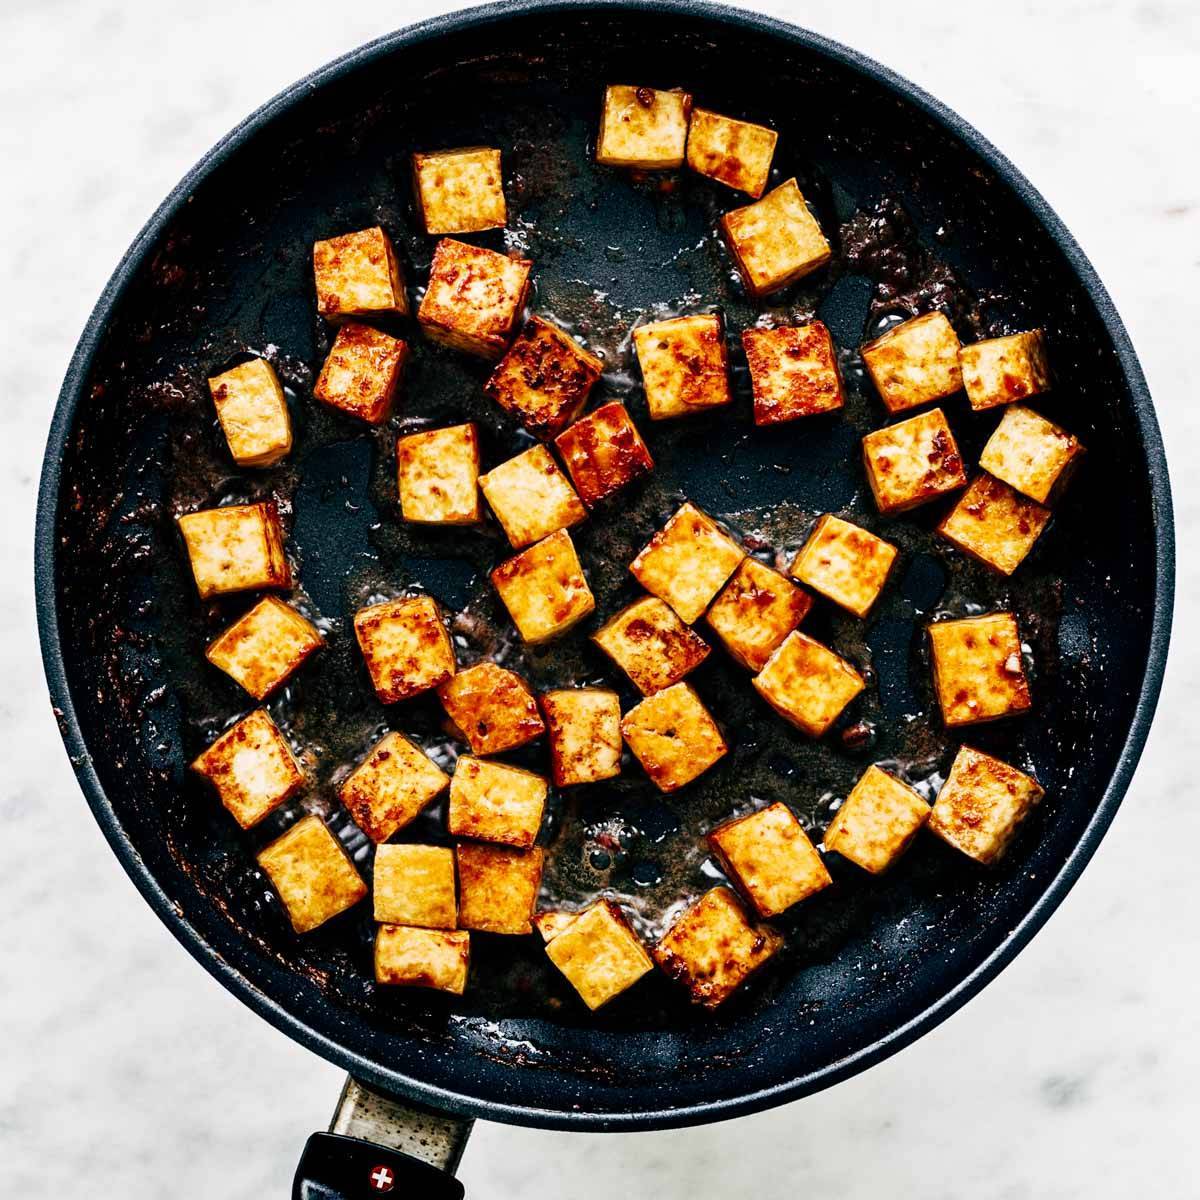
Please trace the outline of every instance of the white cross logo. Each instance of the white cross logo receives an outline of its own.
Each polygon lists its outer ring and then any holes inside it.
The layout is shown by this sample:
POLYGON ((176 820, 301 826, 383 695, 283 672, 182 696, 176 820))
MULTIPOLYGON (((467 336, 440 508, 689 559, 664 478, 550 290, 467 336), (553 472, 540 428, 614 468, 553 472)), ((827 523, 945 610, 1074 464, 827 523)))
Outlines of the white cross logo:
POLYGON ((373 1189, 380 1192, 386 1192, 391 1191, 394 1185, 394 1174, 386 1165, 379 1165, 370 1173, 370 1182, 373 1189))

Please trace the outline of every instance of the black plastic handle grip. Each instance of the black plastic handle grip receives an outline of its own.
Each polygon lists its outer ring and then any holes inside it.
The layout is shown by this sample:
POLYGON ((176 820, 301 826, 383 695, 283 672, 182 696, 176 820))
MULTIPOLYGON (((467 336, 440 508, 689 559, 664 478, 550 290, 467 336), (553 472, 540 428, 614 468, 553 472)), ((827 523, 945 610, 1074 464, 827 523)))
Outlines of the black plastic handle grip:
POLYGON ((381 1197, 398 1200, 463 1200, 464 1186, 451 1175, 415 1158, 361 1139, 326 1133, 315 1133, 309 1138, 295 1176, 292 1195, 294 1200, 377 1200, 381 1197))

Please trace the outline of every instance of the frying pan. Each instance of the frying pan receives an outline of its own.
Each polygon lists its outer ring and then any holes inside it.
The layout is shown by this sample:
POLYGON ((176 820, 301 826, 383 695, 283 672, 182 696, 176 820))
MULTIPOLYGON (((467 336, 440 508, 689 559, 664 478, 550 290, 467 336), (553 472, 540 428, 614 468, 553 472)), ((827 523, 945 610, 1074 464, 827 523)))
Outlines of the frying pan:
MULTIPOLYGON (((1062 900, 1112 820, 1147 735, 1165 663, 1172 605, 1173 532, 1166 465, 1147 387, 1120 319, 1083 253, 1031 185, 973 129, 918 89, 852 51, 776 21, 702 3, 502 4, 439 18, 371 43, 296 84, 233 130, 174 190, 133 244, 99 300, 69 368, 49 435, 35 535, 38 607, 45 669, 64 740, 93 813, 130 876, 173 933, 215 977, 274 1025, 351 1073, 332 1135, 314 1135, 297 1177, 297 1195, 367 1195, 399 1185, 457 1195, 451 1173, 472 1117, 569 1129, 650 1129, 732 1117, 819 1090, 895 1052, 954 1011, 1010 961, 1062 900), (816 833, 867 762, 884 762, 932 795, 957 745, 934 720, 922 626, 933 617, 1003 607, 1017 612, 1035 674, 1033 715, 973 731, 969 741, 1035 772, 1048 792, 1001 864, 980 871, 926 837, 889 876, 870 880, 834 861, 835 885, 783 921, 787 952, 716 1015, 697 1015, 664 978, 652 977, 598 1015, 587 1015, 531 939, 475 938, 472 986, 464 998, 384 993, 370 981, 370 913, 355 910, 300 940, 254 864, 254 851, 305 810, 321 813, 367 872, 371 851, 333 799, 338 775, 386 727, 405 728, 438 755, 453 756, 433 705, 377 706, 347 635, 346 616, 370 597, 423 587, 453 611, 464 657, 498 655, 543 686, 612 676, 580 637, 534 653, 515 646, 485 576, 506 551, 498 531, 417 531, 397 521, 392 449, 398 430, 472 418, 490 465, 527 443, 480 389, 487 365, 430 345, 401 325, 415 348, 398 417, 376 434, 315 408, 310 387, 331 335, 314 314, 308 249, 315 238, 381 222, 394 238, 413 285, 422 283, 435 240, 419 234, 405 182, 410 151, 467 144, 502 147, 512 215, 507 232, 479 239, 535 260, 534 308, 557 317, 607 356, 603 394, 625 397, 659 461, 652 479, 596 512, 577 538, 603 616, 634 595, 624 565, 685 495, 730 523, 765 560, 793 552, 820 511, 842 511, 900 544, 903 562, 877 613, 865 624, 818 610, 812 628, 866 670, 872 686, 830 738, 808 743, 752 699, 745 675, 715 652, 694 679, 736 747, 728 759, 683 794, 664 801, 632 765, 614 784, 554 798, 545 833, 553 898, 578 905, 601 893, 620 896, 647 937, 715 878, 699 847, 703 829, 772 799, 785 799, 816 833), (933 537, 938 510, 884 523, 876 516, 855 459, 859 437, 885 422, 854 349, 890 322, 939 306, 967 340, 1040 325, 1048 332, 1057 383, 1040 408, 1082 438, 1090 454, 1037 548, 1011 581, 995 579, 933 537), (203 663, 203 645, 242 605, 197 600, 173 525, 178 512, 263 495, 280 501, 302 584, 299 601, 327 622, 329 645, 271 707, 314 771, 311 791, 246 835, 185 772, 195 752, 247 707, 244 695, 203 663), (638 179, 594 167, 590 149, 605 81, 686 87, 706 105, 779 128, 778 179, 795 174, 838 250, 833 268, 764 303, 745 297, 712 227, 739 198, 698 177, 638 179), (640 319, 717 307, 734 344, 734 409, 650 427, 631 363, 627 330, 640 319), (822 317, 842 349, 846 412, 755 434, 734 331, 768 320, 822 317), (291 462, 266 472, 237 472, 224 454, 203 381, 251 352, 272 358, 290 394, 298 436, 291 462)), ((995 423, 956 398, 944 406, 970 463, 995 423)), ((402 836, 441 837, 436 810, 402 836)))

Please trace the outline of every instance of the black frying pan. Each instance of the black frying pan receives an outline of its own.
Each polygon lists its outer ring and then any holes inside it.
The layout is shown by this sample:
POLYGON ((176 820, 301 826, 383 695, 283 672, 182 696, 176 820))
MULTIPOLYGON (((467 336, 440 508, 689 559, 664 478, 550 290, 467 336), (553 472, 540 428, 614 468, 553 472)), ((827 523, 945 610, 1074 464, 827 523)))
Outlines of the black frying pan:
MULTIPOLYGON (((1114 815, 1146 737, 1164 667, 1172 607, 1173 537, 1166 466, 1147 388, 1120 320, 1082 252, 1030 184, 970 127, 912 86, 854 52, 768 19, 698 3, 498 5, 436 20, 370 44, 297 84, 234 130, 169 196, 120 264, 86 328, 64 384, 47 447, 37 529, 38 604, 45 665, 65 742, 94 813, 133 880, 185 947, 245 1003, 391 1101, 352 1087, 335 1129, 401 1145, 399 1100, 454 1115, 575 1129, 653 1128, 730 1117, 813 1092, 879 1061, 946 1017, 1009 962, 1066 894, 1114 815), (622 897, 651 935, 675 901, 712 883, 698 846, 701 831, 748 804, 784 798, 814 830, 869 761, 888 762, 928 789, 943 775, 957 743, 934 720, 921 627, 932 615, 1006 606, 1017 611, 1036 664, 1034 715, 975 731, 970 741, 1035 771, 1049 792, 1002 864, 979 871, 927 837, 882 881, 834 865, 837 884, 783 922, 789 949, 719 1014, 698 1016, 664 978, 651 978, 598 1016, 588 1016, 532 939, 475 938, 472 986, 464 1000, 382 992, 371 983, 368 906, 298 940, 254 864, 253 851, 305 809, 323 814, 367 868, 370 851, 334 801, 329 779, 389 723, 433 742, 441 737, 435 705, 380 709, 365 683, 344 620, 368 595, 421 585, 458 612, 467 655, 498 653, 507 629, 484 575, 506 552, 498 532, 414 532, 397 522, 391 451, 397 428, 474 418, 490 465, 523 444, 513 425, 479 390, 487 366, 419 339, 394 426, 374 435, 315 408, 309 390, 331 334, 314 314, 309 255, 313 238, 383 222, 419 286, 435 241, 418 233, 406 185, 410 151, 482 142, 504 149, 513 241, 536 261, 534 306, 570 323, 610 359, 605 393, 626 395, 660 463, 652 479, 597 514, 577 539, 604 615, 634 593, 623 565, 685 495, 731 522, 763 555, 794 549, 820 511, 846 511, 900 543, 904 562, 867 627, 824 611, 813 630, 871 671, 873 685, 830 738, 811 744, 752 700, 745 676, 715 653, 694 681, 730 733, 736 752, 695 787, 664 801, 633 767, 614 785, 556 798, 546 832, 553 896, 579 903, 605 889, 622 897), (857 439, 885 421, 853 350, 890 319, 937 306, 950 313, 965 341, 1040 324, 1049 335, 1058 384, 1041 408, 1083 438, 1091 453, 1032 557, 1008 583, 963 560, 931 534, 939 510, 881 523, 857 467, 857 439), (333 622, 330 644, 272 710, 315 755, 317 786, 251 834, 241 834, 184 766, 247 703, 201 659, 204 643, 240 606, 198 602, 173 525, 177 512, 262 494, 281 500, 308 602, 333 622), (699 177, 638 181, 591 165, 591 141, 606 80, 686 87, 709 107, 777 125, 779 179, 795 173, 839 251, 835 265, 767 304, 748 302, 713 231, 717 215, 742 201, 699 177), (851 398, 843 415, 753 433, 740 351, 733 349, 738 411, 649 426, 624 335, 647 312, 722 309, 732 336, 765 312, 824 318, 842 349, 851 398), (291 462, 270 472, 238 473, 224 455, 203 380, 250 351, 270 355, 291 391, 299 437, 291 462)), ((538 685, 607 675, 606 665, 577 639, 514 660, 538 685)), ((309 1177, 353 1163, 348 1192, 368 1194, 380 1151, 318 1140, 305 1163, 309 1177)), ((945 407, 970 462, 995 423, 955 399, 945 407)), ((430 1117, 423 1136, 452 1167, 462 1127, 430 1117)), ((440 837, 436 812, 403 836, 440 837)))

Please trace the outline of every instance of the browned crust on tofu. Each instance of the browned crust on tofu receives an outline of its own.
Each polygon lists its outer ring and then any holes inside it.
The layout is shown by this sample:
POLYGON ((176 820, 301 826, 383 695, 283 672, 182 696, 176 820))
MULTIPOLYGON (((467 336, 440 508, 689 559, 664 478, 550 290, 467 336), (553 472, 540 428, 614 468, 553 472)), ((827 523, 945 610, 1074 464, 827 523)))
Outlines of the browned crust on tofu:
POLYGON ((1027 555, 1049 521, 1051 511, 1023 496, 1008 485, 982 472, 938 526, 938 532, 965 553, 1003 575, 1011 575, 1027 555))
POLYGON ((673 318, 637 327, 633 332, 636 353, 642 373, 647 406, 652 420, 670 419, 729 404, 733 400, 728 377, 728 350, 721 316, 715 312, 673 318))
POLYGON ((1020 637, 1015 615, 1002 612, 934 623, 928 626, 935 688, 945 723, 951 727, 980 723, 1027 711, 1033 703, 1023 663, 1020 637))
POLYGON ((374 960, 376 982, 381 985, 427 988, 460 995, 464 992, 469 969, 470 937, 466 931, 435 930, 387 924, 380 924, 376 936, 374 960))
POLYGON ((449 786, 450 779, 421 748, 401 733, 391 732, 380 739, 343 782, 339 790, 339 798, 356 824, 375 843, 383 842, 414 819, 420 812, 449 786))
POLYGON ((592 640, 625 672, 643 695, 649 695, 670 686, 681 679, 706 659, 710 652, 708 644, 678 618, 669 605, 655 597, 643 597, 614 615, 592 636, 592 640))
POLYGON ((687 165, 700 174, 757 198, 761 196, 769 179, 770 168, 778 136, 774 130, 764 126, 732 118, 695 106, 690 116, 686 154, 687 165))
POLYGON ((873 495, 881 513, 898 513, 928 502, 966 485, 967 480, 964 465, 957 444, 941 409, 934 409, 865 436, 862 443, 864 464, 873 495), (911 447, 911 463, 906 453, 898 457, 893 445, 898 430, 907 436, 918 430, 911 447))
POLYGON ((587 506, 592 507, 653 469, 654 461, 636 426, 621 403, 613 401, 600 407, 559 434, 555 442, 580 497, 587 506))
POLYGON ((692 688, 686 683, 680 682, 643 700, 626 713, 620 725, 624 739, 654 784, 663 792, 676 791, 700 776, 724 756, 729 748, 719 728, 692 688))
POLYGON ((602 688, 561 688, 545 692, 540 699, 550 745, 553 781, 556 787, 567 787, 612 778, 620 774, 623 743, 621 732, 619 698, 616 693, 602 688), (588 707, 581 717, 581 705, 588 707), (575 728, 582 723, 582 730, 575 728))
POLYGON ((562 635, 595 609, 595 601, 569 534, 565 529, 557 531, 502 563, 491 572, 490 578, 523 640, 530 644, 539 644, 562 635))
POLYGON ((309 815, 302 818, 260 852, 256 859, 260 867, 268 877, 284 905, 295 932, 301 934, 311 931, 355 904, 365 896, 368 890, 341 843, 316 815, 309 815))
POLYGON ((323 639, 316 627, 293 608, 275 597, 268 595, 214 640, 206 649, 206 659, 240 683, 256 700, 262 700, 288 680, 310 656, 323 646, 323 639))
POLYGON ((390 239, 380 226, 370 228, 316 241, 313 246, 313 259, 318 313, 330 321, 379 313, 408 314, 408 303, 403 276, 390 239), (363 262, 376 277, 376 287, 386 278, 388 295, 383 303, 368 306, 356 305, 330 288, 338 276, 357 269, 363 262))
POLYGON ((986 340, 961 347, 960 364, 965 389, 972 409, 978 411, 1019 401, 1048 390, 1052 382, 1047 358, 1043 331, 1039 329, 986 340))
POLYGON ((544 850, 536 846, 526 850, 480 843, 461 843, 455 847, 459 884, 459 921, 462 928, 497 934, 523 935, 533 932, 532 919, 544 867, 544 850))
POLYGON ((754 688, 779 715, 811 737, 820 737, 828 730, 846 708, 865 688, 865 682, 853 666, 832 650, 796 629, 789 634, 752 681, 754 688))
POLYGON ((455 658, 453 646, 436 601, 426 595, 390 601, 359 610, 354 614, 354 629, 377 695, 382 703, 391 704, 439 686, 455 673, 455 658), (412 634, 412 652, 397 662, 379 662, 377 648, 386 635, 386 626, 400 620, 412 634))
POLYGON ((481 662, 458 673, 438 688, 438 695, 450 719, 467 741, 473 753, 479 755, 496 754, 528 743, 544 733, 545 729, 533 691, 519 675, 492 662, 481 662))
POLYGON ((412 157, 412 177, 414 198, 427 234, 436 235, 479 232, 495 228, 503 228, 508 217, 502 179, 501 150, 484 146, 470 146, 432 152, 413 152, 412 157), (465 189, 459 168, 468 159, 472 166, 471 177, 465 189), (482 180, 475 178, 481 170, 484 174, 482 180))
POLYGON ((828 328, 821 322, 815 321, 804 326, 769 329, 754 328, 743 331, 742 340, 750 371, 754 400, 754 423, 761 426, 837 410, 844 406, 844 394, 837 362, 837 352, 828 328))
POLYGON ((792 630, 799 626, 812 607, 812 597, 782 575, 753 558, 746 557, 709 608, 706 619, 733 658, 749 671, 760 671, 770 656, 792 630))
POLYGON ((383 424, 390 415, 401 371, 410 354, 405 342, 359 322, 348 321, 339 328, 333 345, 314 387, 314 396, 328 406, 373 425, 383 424))

